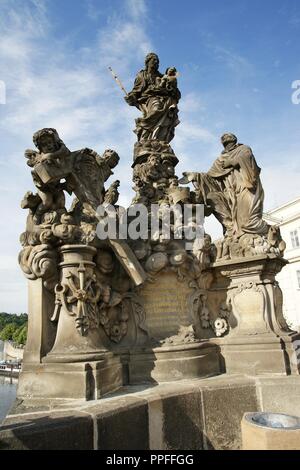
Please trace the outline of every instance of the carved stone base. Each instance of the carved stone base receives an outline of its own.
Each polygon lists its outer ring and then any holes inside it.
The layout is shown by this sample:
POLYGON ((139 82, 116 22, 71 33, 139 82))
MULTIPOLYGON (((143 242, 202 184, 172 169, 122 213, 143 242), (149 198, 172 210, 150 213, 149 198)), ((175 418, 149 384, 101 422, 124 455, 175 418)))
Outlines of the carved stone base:
POLYGON ((215 345, 207 342, 199 343, 201 342, 188 345, 166 346, 151 349, 147 349, 131 352, 128 361, 128 378, 129 384, 145 383, 150 382, 158 383, 175 381, 184 379, 203 378, 220 374, 220 363, 219 348, 215 345))
POLYGON ((299 374, 299 345, 300 335, 290 330, 287 325, 282 312, 282 292, 275 278, 276 275, 287 262, 273 254, 254 257, 215 263, 215 272, 216 282, 210 295, 215 296, 215 291, 222 292, 226 295, 226 302, 230 304, 232 308, 231 317, 229 318, 230 330, 226 336, 218 341, 225 363, 224 371, 231 373, 268 374, 299 374))
POLYGON ((297 363, 294 342, 300 339, 300 335, 295 335, 278 337, 271 333, 270 334, 253 336, 241 336, 237 338, 230 337, 220 340, 221 353, 224 359, 225 368, 224 372, 232 374, 241 373, 254 375, 265 374, 278 374, 291 375, 299 374, 299 366, 297 363))
POLYGON ((92 400, 101 398, 105 394, 118 390, 122 385, 122 369, 119 358, 113 356, 113 354, 108 354, 101 361, 66 364, 62 363, 32 364, 25 364, 20 375, 18 389, 18 398, 48 398, 63 399, 67 398, 92 400))

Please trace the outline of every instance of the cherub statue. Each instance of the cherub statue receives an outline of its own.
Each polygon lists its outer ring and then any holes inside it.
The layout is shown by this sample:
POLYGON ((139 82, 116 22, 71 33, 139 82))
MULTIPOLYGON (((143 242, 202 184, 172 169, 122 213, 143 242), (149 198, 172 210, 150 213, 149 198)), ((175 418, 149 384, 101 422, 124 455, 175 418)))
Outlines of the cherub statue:
POLYGON ((203 239, 198 239, 196 238, 193 244, 193 253, 196 258, 197 258, 202 270, 205 270, 214 260, 214 250, 213 252, 214 245, 212 245, 212 240, 210 235, 205 233, 203 239))
MULTIPOLYGON (((119 163, 119 155, 111 149, 106 150, 102 156, 93 150, 86 148, 72 152, 68 149, 60 138, 56 130, 52 128, 45 128, 36 132, 33 137, 33 141, 38 150, 26 150, 25 156, 28 160, 28 165, 33 168, 32 173, 33 180, 38 192, 35 202, 37 206, 32 211, 33 223, 38 225, 44 222, 44 214, 49 213, 57 214, 58 220, 65 210, 65 191, 76 196, 72 209, 72 213, 78 223, 84 209, 96 220, 96 209, 103 202, 105 194, 104 182, 113 174, 112 169, 119 163)), ((51 217, 51 222, 58 222, 51 217)), ((28 205, 25 201, 22 206, 28 205)))
POLYGON ((177 69, 174 67, 169 67, 168 69, 167 67, 165 74, 161 77, 163 78, 157 78, 157 85, 162 88, 166 88, 168 91, 173 92, 171 91, 176 92, 177 88, 177 74, 178 76, 177 69))
POLYGON ((28 166, 33 167, 39 163, 46 161, 48 164, 52 164, 59 165, 64 164, 63 159, 71 153, 60 138, 56 130, 52 128, 45 128, 38 131, 33 135, 33 141, 38 150, 39 151, 28 149, 25 152, 25 156, 28 160, 28 166))
POLYGON ((65 206, 65 201, 64 190, 68 190, 67 183, 61 183, 58 175, 62 174, 66 165, 65 160, 72 154, 59 137, 57 131, 52 128, 46 128, 36 132, 33 136, 33 141, 39 151, 29 149, 25 151, 25 156, 28 160, 27 164, 33 168, 32 175, 34 183, 38 190, 39 203, 36 208, 33 218, 35 224, 37 225, 42 222, 42 217, 46 212, 63 210, 65 206), (54 171, 55 177, 51 176, 45 169, 44 164, 56 167, 54 171))

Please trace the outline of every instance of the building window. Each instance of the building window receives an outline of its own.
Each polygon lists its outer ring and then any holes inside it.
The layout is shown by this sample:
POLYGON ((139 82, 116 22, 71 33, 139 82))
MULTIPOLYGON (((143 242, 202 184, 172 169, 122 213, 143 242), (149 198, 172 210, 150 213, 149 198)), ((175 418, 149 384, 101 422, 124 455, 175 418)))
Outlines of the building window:
POLYGON ((300 270, 297 270, 297 274, 298 286, 300 289, 300 270))
POLYGON ((292 245, 293 248, 298 248, 300 245, 299 239, 298 232, 299 231, 295 230, 291 232, 290 233, 292 245))

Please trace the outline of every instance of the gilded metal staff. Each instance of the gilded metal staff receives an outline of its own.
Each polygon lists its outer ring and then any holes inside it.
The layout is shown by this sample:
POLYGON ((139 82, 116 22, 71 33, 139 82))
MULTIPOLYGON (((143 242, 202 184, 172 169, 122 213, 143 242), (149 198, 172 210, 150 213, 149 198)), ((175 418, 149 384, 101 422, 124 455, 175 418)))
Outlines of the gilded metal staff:
POLYGON ((108 67, 108 68, 110 71, 113 77, 122 90, 125 94, 126 95, 128 94, 125 89, 122 83, 111 67, 108 67))

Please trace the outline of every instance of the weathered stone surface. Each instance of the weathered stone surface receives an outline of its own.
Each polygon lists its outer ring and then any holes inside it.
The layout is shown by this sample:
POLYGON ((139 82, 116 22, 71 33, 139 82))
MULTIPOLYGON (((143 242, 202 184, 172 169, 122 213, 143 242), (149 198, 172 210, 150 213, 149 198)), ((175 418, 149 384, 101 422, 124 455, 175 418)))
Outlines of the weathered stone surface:
POLYGON ((132 384, 152 382, 157 383, 168 382, 194 378, 214 376, 220 373, 220 359, 218 347, 212 344, 203 342, 198 343, 166 347, 156 348, 152 350, 142 350, 131 353, 128 365, 129 371, 129 383, 132 384))
POLYGON ((165 448, 167 450, 199 450, 203 449, 203 430, 202 407, 200 390, 177 396, 165 397, 163 401, 162 412, 163 410, 163 436, 165 448))
MULTIPOLYGON (((293 359, 299 335, 289 330, 282 313, 282 305, 280 299, 280 289, 275 278, 286 262, 274 255, 262 255, 250 258, 242 258, 238 260, 229 260, 215 263, 214 268, 216 275, 216 286, 213 284, 207 298, 214 299, 216 287, 221 290, 226 297, 226 302, 232 307, 227 320, 230 327, 228 334, 218 341, 224 361, 224 370, 230 374, 247 372, 251 374, 299 374, 299 367, 293 359), (221 282, 220 275, 229 281, 229 285, 221 282)), ((212 301, 209 305, 213 305, 212 301)))
POLYGON ((21 236, 22 250, 19 257, 20 265, 26 277, 30 280, 29 291, 29 318, 28 339, 24 356, 24 366, 18 391, 19 397, 30 396, 50 398, 83 397, 87 399, 97 398, 122 386, 122 373, 120 361, 116 356, 112 361, 112 345, 120 342, 127 334, 129 321, 135 337, 142 321, 142 314, 137 314, 139 306, 133 291, 132 279, 135 285, 141 284, 146 276, 138 261, 126 242, 108 244, 96 238, 96 230, 101 217, 95 210, 105 201, 112 205, 117 203, 119 181, 115 181, 106 192, 103 184, 113 174, 112 169, 118 164, 119 156, 112 150, 106 150, 102 156, 87 147, 73 153, 66 147, 55 129, 45 128, 34 134, 33 140, 38 150, 27 150, 25 153, 38 194, 27 192, 22 202, 22 207, 29 210, 25 232, 21 236), (69 211, 65 206, 65 191, 75 196, 69 211), (86 366, 96 361, 102 362, 102 367, 86 366), (60 363, 65 364, 51 367, 40 363, 60 363), (71 366, 78 362, 77 369, 71 366))
POLYGON ((110 246, 112 246, 117 257, 129 276, 131 277, 133 281, 136 286, 143 284, 147 277, 146 274, 127 243, 125 243, 119 240, 109 240, 110 246))
MULTIPOLYGON (((120 180, 114 181, 106 191, 104 186, 120 159, 114 150, 106 150, 102 156, 88 148, 70 152, 54 128, 44 128, 34 134, 33 139, 36 149, 25 151, 37 193, 27 192, 21 206, 29 210, 25 232, 21 236, 20 266, 30 282, 30 300, 28 340, 18 392, 19 397, 54 398, 98 399, 128 383, 176 381, 236 372, 298 374, 299 368, 293 361, 293 348, 296 337, 289 331, 282 315, 281 293, 274 277, 286 263, 282 258, 284 247, 278 227, 269 227, 262 217, 264 196, 260 178, 260 170, 250 147, 238 143, 235 134, 224 134, 221 139, 224 150, 207 173, 185 173, 182 183, 194 182, 195 191, 180 186, 174 170, 179 160, 170 146, 178 121, 178 105, 181 95, 177 85, 177 70, 169 66, 164 75, 159 72, 159 59, 155 53, 146 55, 145 69, 138 73, 132 90, 124 96, 127 103, 138 108, 143 114, 136 121, 137 142, 134 147, 133 179, 136 196, 127 212, 117 205, 120 180), (214 246, 209 235, 204 233, 203 218, 212 212, 223 226, 225 238, 214 246), (110 230, 105 230, 108 211, 119 227, 124 218, 141 226, 143 232, 126 230, 128 242, 110 230), (135 203, 143 203, 143 217, 134 218, 135 203), (66 209, 66 192, 75 196, 70 208, 66 209)), ((108 416, 100 413, 103 423, 98 430, 109 447, 113 441, 108 416)), ((116 429, 122 413, 124 427, 131 419, 131 407, 110 415, 112 429, 116 429)), ((184 445, 170 438, 171 423, 167 431, 168 446, 184 445)), ((138 428, 144 420, 143 404, 136 416, 138 428)), ((240 413, 248 403, 241 392, 236 392, 241 403, 240 413)), ((136 447, 147 438, 137 433, 136 447)), ((215 444, 224 447, 231 445, 220 441, 215 444)), ((232 423, 233 429, 237 420, 234 414, 232 423)), ((124 448, 134 444, 124 441, 124 448)), ((188 421, 185 425, 192 435, 188 421)))
POLYGON ((136 133, 139 141, 156 140, 165 142, 169 142, 174 136, 174 128, 179 124, 177 104, 181 96, 180 92, 177 87, 177 70, 173 67, 169 67, 164 76, 158 71, 159 63, 159 57, 154 53, 148 53, 145 59, 145 70, 140 71, 136 77, 134 86, 132 91, 128 93, 125 97, 126 102, 131 106, 135 106, 143 112, 143 116, 136 120, 136 133))
POLYGON ((158 340, 177 334, 180 326, 189 326, 193 321, 190 303, 190 299, 193 289, 185 282, 180 282, 177 278, 176 274, 171 272, 165 272, 158 275, 154 283, 148 283, 140 289, 139 294, 144 306, 146 317, 146 325, 151 336, 158 340))
POLYGON ((108 450, 160 449, 165 450, 207 449, 236 450, 241 448, 241 419, 245 412, 266 411, 275 411, 288 413, 290 409, 300 416, 299 403, 300 378, 283 376, 272 379, 225 374, 221 376, 198 380, 188 380, 158 385, 153 387, 137 386, 126 386, 123 390, 107 396, 104 400, 87 402, 83 400, 25 400, 16 407, 0 429, 0 442, 3 448, 60 448, 98 448, 108 450), (57 443, 56 436, 60 439, 57 443))
POLYGON ((285 413, 289 415, 295 415, 300 416, 300 385, 298 377, 289 376, 284 378, 273 376, 272 378, 260 377, 257 382, 258 393, 261 400, 262 409, 267 412, 280 413, 285 413))
POLYGON ((26 348, 24 354, 23 361, 31 363, 39 364, 43 356, 47 354, 52 349, 55 338, 56 329, 50 319, 53 312, 52 307, 54 300, 54 294, 48 291, 43 284, 43 280, 40 278, 35 280, 28 280, 28 306, 30 314, 28 320, 29 324, 26 344, 26 348))
POLYGON ((25 365, 21 373, 18 391, 18 397, 23 398, 59 398, 72 399, 70 398, 91 400, 99 398, 110 392, 118 390, 122 385, 122 369, 119 359, 115 357, 111 353, 104 356, 103 361, 94 362, 64 363, 49 363, 37 365, 25 365))
POLYGON ((17 417, 7 419, 4 424, 0 429, 0 449, 13 450, 93 450, 93 424, 91 416, 74 411, 73 413, 59 412, 54 412, 49 416, 41 414, 18 415, 17 417))
POLYGON ((121 411, 115 411, 107 412, 101 416, 97 415, 98 443, 98 450, 149 450, 148 410, 147 403, 143 404, 135 403, 136 404, 121 409, 121 411))
POLYGON ((257 399, 255 386, 248 385, 240 386, 236 387, 232 386, 224 388, 212 389, 214 388, 204 388, 202 392, 205 422, 204 432, 206 437, 206 445, 208 449, 229 450, 236 450, 241 448, 241 436, 240 425, 242 417, 246 411, 255 411, 259 409, 259 405, 257 399))

